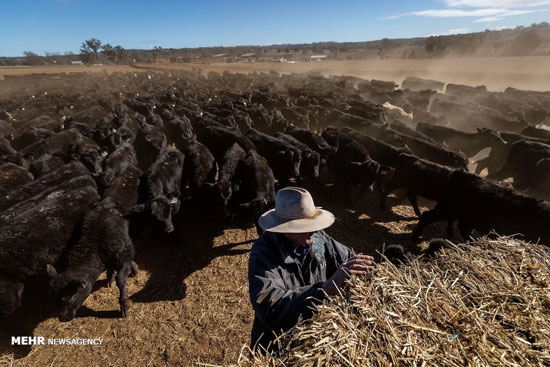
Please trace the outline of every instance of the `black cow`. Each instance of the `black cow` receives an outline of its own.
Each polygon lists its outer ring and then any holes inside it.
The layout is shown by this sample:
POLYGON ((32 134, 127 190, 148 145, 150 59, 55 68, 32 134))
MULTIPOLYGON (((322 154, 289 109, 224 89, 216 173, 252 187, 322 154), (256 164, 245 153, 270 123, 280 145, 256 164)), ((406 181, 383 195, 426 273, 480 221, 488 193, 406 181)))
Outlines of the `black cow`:
POLYGON ((316 151, 313 150, 303 143, 292 136, 287 134, 278 132, 273 136, 276 138, 284 141, 300 150, 301 154, 300 173, 299 179, 301 180, 305 179, 309 182, 312 187, 315 187, 319 177, 320 163, 321 163, 320 154, 316 151))
POLYGON ((471 157, 475 155, 485 148, 491 148, 497 150, 501 149, 506 145, 506 141, 502 138, 499 132, 488 128, 478 128, 476 132, 466 132, 453 129, 448 127, 438 126, 421 122, 416 126, 416 130, 431 137, 441 143, 445 143, 450 150, 463 152, 467 157, 471 157))
POLYGON ((417 240, 425 227, 432 223, 444 220, 450 222, 457 221, 462 237, 468 238, 473 229, 485 234, 493 230, 502 235, 522 234, 527 241, 539 242, 550 246, 550 202, 538 200, 521 194, 505 185, 462 170, 454 170, 450 176, 445 196, 439 200, 435 208, 422 214, 419 222, 413 232, 413 238, 417 240))
POLYGON ((182 180, 182 191, 186 191, 186 187, 189 186, 189 194, 193 197, 198 198, 204 183, 209 182, 213 183, 215 181, 216 169, 216 165, 215 158, 207 147, 193 137, 185 145, 182 150, 185 155, 185 162, 183 167, 182 180))
MULTIPOLYGON (((499 180, 503 180, 510 177, 514 177, 514 188, 521 190, 525 190, 535 183, 539 184, 541 183, 536 181, 545 176, 542 168, 546 165, 539 165, 537 177, 534 175, 538 165, 541 160, 550 158, 550 145, 525 140, 521 140, 511 144, 509 153, 502 168, 488 177, 499 180)), ((542 186, 549 183, 545 182, 542 186)))
POLYGON ((115 150, 104 160, 104 166, 103 173, 101 177, 101 181, 104 188, 109 187, 111 183, 117 175, 123 171, 129 166, 137 166, 138 164, 137 156, 133 145, 129 142, 125 142, 115 150))
POLYGON ((86 215, 82 228, 82 235, 78 243, 71 247, 67 254, 67 268, 58 274, 54 266, 48 263, 47 270, 48 274, 51 278, 50 285, 55 293, 61 300, 61 309, 59 315, 59 321, 70 321, 75 317, 76 312, 91 292, 94 285, 100 274, 107 270, 109 285, 116 271, 116 283, 119 290, 119 302, 122 316, 125 317, 130 305, 126 287, 127 279, 131 272, 136 272, 133 265, 134 247, 129 235, 128 221, 123 218, 111 200, 107 199, 100 202, 86 215))
POLYGON ((100 199, 95 188, 88 186, 70 191, 63 195, 44 200, 30 210, 14 218, 0 228, 0 273, 4 283, 0 292, 0 309, 5 313, 12 313, 19 305, 24 284, 46 275, 46 265, 58 263, 86 214, 93 204, 100 199))
POLYGON ((236 202, 240 204, 239 206, 244 209, 255 218, 255 224, 259 236, 262 232, 256 220, 267 210, 272 207, 275 201, 275 179, 272 171, 266 159, 255 151, 251 150, 242 165, 240 165, 234 177, 234 182, 238 183, 238 190, 232 194, 236 195, 236 202))
POLYGON ((147 179, 146 183, 147 189, 147 201, 143 204, 138 205, 133 208, 134 212, 142 212, 145 208, 149 209, 154 218, 164 224, 166 232, 171 233, 174 229, 172 222, 172 216, 178 213, 181 203, 179 199, 183 166, 185 155, 175 148, 168 145, 160 154, 147 173, 147 179))
POLYGON ((300 173, 301 152, 290 144, 286 142, 258 131, 254 129, 250 129, 245 135, 254 143, 259 154, 267 159, 276 179, 278 180, 281 185, 286 186, 291 178, 299 177, 300 173))
POLYGON ((421 159, 412 155, 406 154, 401 154, 393 161, 394 173, 390 179, 385 181, 381 190, 383 194, 380 204, 381 208, 384 209, 387 195, 396 189, 404 187, 407 189, 407 195, 416 214, 420 217, 421 213, 417 201, 417 196, 421 196, 428 199, 434 200, 438 200, 444 196, 448 179, 452 171, 449 167, 421 159))
POLYGON ((7 163, 0 166, 0 197, 4 197, 14 190, 34 180, 34 178, 32 174, 24 168, 19 166, 12 163, 7 163))
POLYGON ((138 165, 139 169, 145 172, 149 169, 156 160, 160 153, 167 145, 167 139, 163 132, 158 128, 152 125, 144 124, 143 128, 139 131, 133 144, 134 146, 138 161, 138 165))
POLYGON ((134 165, 129 165, 119 172, 118 172, 104 192, 103 197, 106 198, 110 198, 115 205, 116 209, 124 216, 131 215, 133 207, 137 205, 140 197, 140 178, 143 174, 141 170, 134 165))
POLYGON ((20 186, 10 192, 8 196, 0 196, 0 212, 22 201, 46 191, 51 192, 57 185, 74 178, 82 176, 89 176, 89 172, 83 164, 79 162, 74 162, 58 168, 58 169, 42 176, 36 180, 28 182, 27 184, 20 186))

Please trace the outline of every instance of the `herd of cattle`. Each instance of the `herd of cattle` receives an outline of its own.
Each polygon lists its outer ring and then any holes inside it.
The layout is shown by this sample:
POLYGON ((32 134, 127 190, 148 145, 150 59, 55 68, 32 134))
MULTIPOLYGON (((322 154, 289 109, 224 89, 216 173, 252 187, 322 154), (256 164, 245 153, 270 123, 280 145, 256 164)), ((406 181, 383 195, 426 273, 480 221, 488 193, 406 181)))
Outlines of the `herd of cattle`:
POLYGON ((167 232, 174 231, 173 217, 190 203, 200 203, 200 207, 226 218, 236 214, 256 218, 274 204, 276 188, 292 184, 315 190, 330 190, 348 202, 362 195, 378 195, 380 208, 385 208, 387 195, 398 189, 404 189, 420 220, 412 235, 416 241, 425 227, 437 221, 446 221, 450 237, 455 222, 465 239, 476 229, 479 233, 522 234, 528 241, 550 243, 550 189, 550 131, 536 127, 550 120, 550 93, 522 91, 510 88, 503 92, 490 92, 484 88, 447 84, 431 81, 407 77, 400 90, 395 83, 346 77, 325 77, 309 74, 210 74, 206 77, 197 72, 141 73, 94 76, 83 74, 7 78, 0 89, 9 86, 11 95, 0 100, 0 313, 10 314, 20 307, 26 285, 39 279, 48 279, 48 284, 60 302, 60 320, 72 319, 102 272, 107 271, 108 282, 116 281, 123 316, 129 305, 126 287, 127 278, 136 272, 133 241, 148 222, 167 232), (477 162, 476 173, 468 172, 469 158, 490 147, 489 156, 477 162), (421 214, 417 201, 418 196, 437 201, 436 207, 421 214), (490 178, 478 176, 485 167, 490 178), (513 177, 513 184, 498 182, 513 177))

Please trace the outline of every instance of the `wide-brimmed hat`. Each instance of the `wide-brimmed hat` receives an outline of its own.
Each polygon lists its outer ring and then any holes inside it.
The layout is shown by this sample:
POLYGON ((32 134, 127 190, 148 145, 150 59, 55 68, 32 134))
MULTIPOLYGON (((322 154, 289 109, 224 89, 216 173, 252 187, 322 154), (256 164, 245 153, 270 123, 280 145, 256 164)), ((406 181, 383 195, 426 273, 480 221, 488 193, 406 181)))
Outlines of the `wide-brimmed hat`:
POLYGON ((287 187, 278 191, 276 195, 275 208, 264 213, 259 219, 259 224, 261 228, 267 231, 279 233, 301 233, 314 232, 328 227, 334 223, 335 219, 334 215, 328 211, 315 206, 312 197, 308 191, 299 187, 287 187))

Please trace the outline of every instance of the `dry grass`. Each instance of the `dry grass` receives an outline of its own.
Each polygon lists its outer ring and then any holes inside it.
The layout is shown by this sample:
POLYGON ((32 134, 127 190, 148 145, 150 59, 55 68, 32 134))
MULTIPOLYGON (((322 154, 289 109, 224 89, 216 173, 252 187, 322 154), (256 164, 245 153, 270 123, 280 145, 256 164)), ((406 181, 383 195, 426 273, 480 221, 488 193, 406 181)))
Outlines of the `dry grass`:
POLYGON ((380 265, 370 279, 353 279, 345 297, 336 297, 320 306, 318 314, 310 321, 301 324, 281 339, 284 346, 280 358, 255 356, 251 358, 246 350, 242 351, 239 366, 542 366, 550 366, 550 249, 546 246, 529 244, 515 239, 502 237, 496 240, 483 239, 445 251, 432 262, 415 261, 398 269, 388 262, 380 265))

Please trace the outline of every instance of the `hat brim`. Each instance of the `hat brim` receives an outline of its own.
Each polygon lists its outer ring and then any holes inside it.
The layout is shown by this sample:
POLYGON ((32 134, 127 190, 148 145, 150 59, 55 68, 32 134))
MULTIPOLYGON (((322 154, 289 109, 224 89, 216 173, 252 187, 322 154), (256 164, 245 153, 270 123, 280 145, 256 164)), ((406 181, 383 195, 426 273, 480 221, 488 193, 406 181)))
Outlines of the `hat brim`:
POLYGON ((334 214, 324 209, 317 208, 314 216, 300 219, 294 219, 284 218, 276 214, 274 209, 268 211, 261 216, 258 221, 259 226, 264 230, 277 233, 302 233, 313 232, 327 228, 333 224, 335 220, 334 214))

